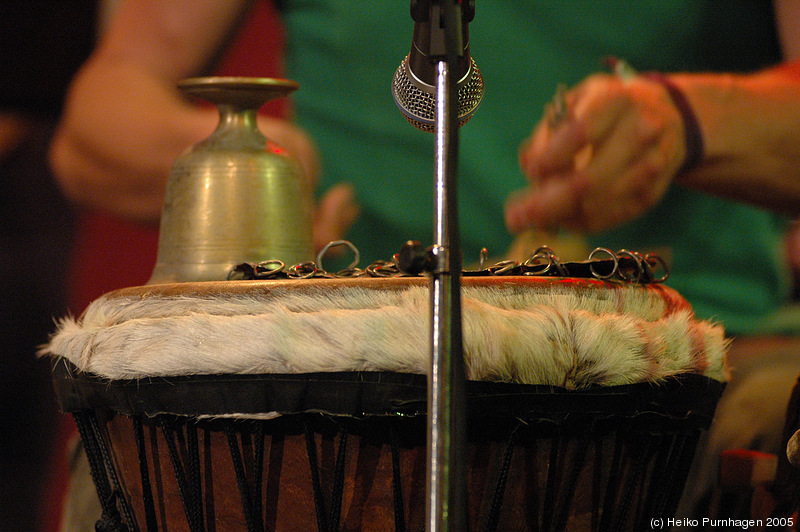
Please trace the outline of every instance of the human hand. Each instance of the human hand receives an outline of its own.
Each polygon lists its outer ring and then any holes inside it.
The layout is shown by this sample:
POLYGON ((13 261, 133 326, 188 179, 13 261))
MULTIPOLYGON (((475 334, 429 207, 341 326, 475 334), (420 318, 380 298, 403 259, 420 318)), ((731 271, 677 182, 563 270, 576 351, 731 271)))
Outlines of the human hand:
POLYGON ((624 80, 617 76, 598 74, 585 79, 577 88, 564 94, 564 116, 555 116, 552 109, 535 128, 531 137, 522 144, 519 153, 520 166, 532 186, 509 199, 505 211, 507 227, 514 233, 530 227, 546 228, 558 226, 589 233, 608 229, 639 217, 660 200, 686 157, 685 132, 681 115, 662 84, 643 77, 624 80))

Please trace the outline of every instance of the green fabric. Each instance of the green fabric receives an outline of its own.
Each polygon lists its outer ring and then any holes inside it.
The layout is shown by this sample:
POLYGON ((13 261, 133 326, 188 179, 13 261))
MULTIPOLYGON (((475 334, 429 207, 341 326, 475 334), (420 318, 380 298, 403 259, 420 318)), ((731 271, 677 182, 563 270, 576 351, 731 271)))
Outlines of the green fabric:
MULTIPOLYGON (((719 70, 750 71, 779 61, 770 1, 632 0, 625 2, 576 1, 478 0, 476 17, 470 28, 472 54, 484 76, 487 94, 475 117, 460 131, 459 210, 465 262, 475 262, 481 247, 501 256, 512 242, 503 222, 503 205, 509 193, 526 185, 517 163, 517 148, 541 116, 558 83, 575 84, 589 74, 602 69, 602 59, 609 54, 624 58, 640 70, 679 71, 719 70)), ((354 183, 363 215, 348 236, 362 252, 362 264, 392 256, 407 238, 432 243, 433 136, 408 126, 391 98, 390 83, 398 64, 409 51, 412 27, 407 0, 356 2, 349 0, 283 1, 282 6, 288 41, 287 73, 302 85, 293 98, 297 121, 312 134, 320 149, 325 170, 319 193, 340 181, 354 183)), ((674 187, 661 204, 642 220, 592 240, 595 244, 644 252, 658 250, 672 258, 670 284, 687 297, 700 317, 721 320, 732 334, 756 332, 760 321, 780 306, 788 295, 788 283, 776 252, 782 221, 767 213, 674 187)))

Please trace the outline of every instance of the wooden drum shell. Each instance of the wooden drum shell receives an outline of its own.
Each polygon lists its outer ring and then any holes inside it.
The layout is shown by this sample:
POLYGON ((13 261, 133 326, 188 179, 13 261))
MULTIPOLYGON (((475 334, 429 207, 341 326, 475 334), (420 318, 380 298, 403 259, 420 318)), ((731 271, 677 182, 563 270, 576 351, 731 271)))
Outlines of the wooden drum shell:
MULTIPOLYGON (((107 383, 83 375, 61 382, 77 417, 94 418, 122 492, 138 529, 199 530, 420 530, 424 529, 426 459, 423 375, 365 374, 291 376, 301 382, 309 412, 285 414, 273 419, 237 419, 200 416, 191 392, 185 395, 190 415, 158 414, 142 411, 135 401, 121 400, 114 387, 127 383, 107 383), (359 395, 367 415, 354 415, 354 411, 331 412, 321 406, 333 392, 359 395), (379 406, 382 385, 399 395, 379 406), (106 405, 90 411, 77 406, 106 401, 106 405), (101 388, 113 392, 102 399, 101 388)), ((564 390, 538 386, 470 382, 468 393, 468 505, 472 530, 600 530, 639 529, 655 517, 672 515, 679 499, 700 432, 709 425, 722 384, 704 377, 691 374, 659 385, 639 384, 585 391, 564 390)), ((168 383, 180 395, 203 377, 168 383)), ((236 380, 219 379, 220 395, 236 380)), ((138 383, 137 398, 148 395, 147 384, 138 383)), ((298 398, 286 397, 287 405, 298 398)))

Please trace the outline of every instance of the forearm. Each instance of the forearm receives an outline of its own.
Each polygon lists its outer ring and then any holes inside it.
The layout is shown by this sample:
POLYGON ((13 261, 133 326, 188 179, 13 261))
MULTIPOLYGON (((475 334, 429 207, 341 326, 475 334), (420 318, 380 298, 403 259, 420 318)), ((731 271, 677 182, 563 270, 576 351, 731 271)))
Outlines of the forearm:
POLYGON ((192 107, 180 100, 174 89, 136 70, 134 66, 125 63, 111 64, 100 60, 88 64, 75 80, 63 119, 55 136, 50 155, 51 164, 65 194, 78 204, 110 211, 122 217, 145 221, 157 221, 160 215, 165 184, 169 169, 177 156, 187 147, 208 135, 213 129, 216 119, 214 112, 192 107))
POLYGON ((50 155, 50 162, 64 192, 77 203, 110 211, 123 217, 147 221, 157 221, 160 215, 165 183, 171 164, 184 149, 205 137, 213 130, 217 120, 216 111, 192 106, 183 100, 175 85, 180 79, 198 74, 222 44, 246 5, 243 1, 204 0, 197 2, 135 0, 124 5, 96 51, 75 79, 70 89, 63 118, 56 133, 50 155))
POLYGON ((676 177, 676 183, 704 192, 761 206, 792 216, 800 215, 800 62, 749 75, 728 75, 702 74, 673 75, 670 79, 683 90, 697 116, 704 140, 705 156, 700 165, 692 171, 676 177))

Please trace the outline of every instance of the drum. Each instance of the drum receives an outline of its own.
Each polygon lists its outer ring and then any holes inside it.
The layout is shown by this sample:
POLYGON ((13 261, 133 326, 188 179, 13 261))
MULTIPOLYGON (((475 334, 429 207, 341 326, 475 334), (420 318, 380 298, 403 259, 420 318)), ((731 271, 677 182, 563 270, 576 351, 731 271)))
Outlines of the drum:
MULTIPOLYGON (((56 360, 54 378, 62 409, 75 415, 104 508, 103 523, 122 530, 423 530, 425 517, 428 290, 424 278, 360 279, 195 283, 138 287, 107 294, 92 304, 80 320, 65 320, 46 349, 56 360)), ((668 287, 586 279, 463 278, 464 340, 467 375, 468 516, 474 530, 638 530, 675 511, 700 432, 709 425, 725 378, 725 340, 720 327, 694 319, 687 303, 668 287)))

